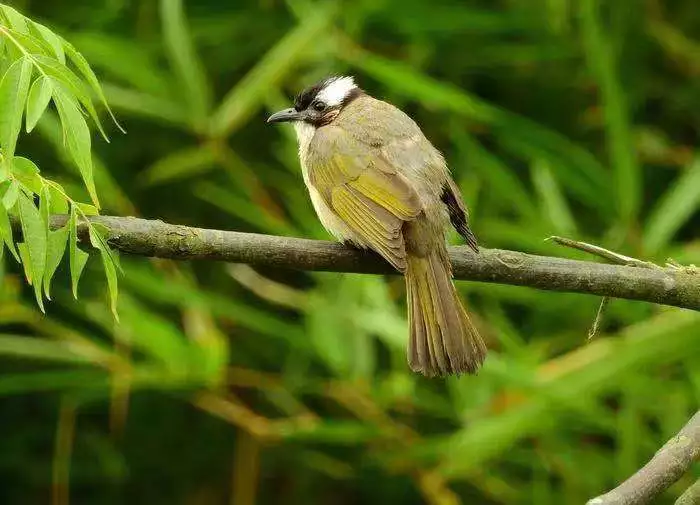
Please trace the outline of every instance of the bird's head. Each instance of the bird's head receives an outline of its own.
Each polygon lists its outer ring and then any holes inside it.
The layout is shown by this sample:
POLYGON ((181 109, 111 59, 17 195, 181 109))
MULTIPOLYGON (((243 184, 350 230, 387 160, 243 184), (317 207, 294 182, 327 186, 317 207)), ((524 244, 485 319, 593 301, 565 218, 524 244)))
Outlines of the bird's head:
POLYGON ((345 106, 360 95, 362 91, 355 83, 353 77, 347 76, 335 76, 326 78, 307 88, 297 95, 294 103, 294 107, 282 110, 273 114, 267 119, 267 123, 292 122, 296 124, 302 123, 317 128, 331 123, 345 106))

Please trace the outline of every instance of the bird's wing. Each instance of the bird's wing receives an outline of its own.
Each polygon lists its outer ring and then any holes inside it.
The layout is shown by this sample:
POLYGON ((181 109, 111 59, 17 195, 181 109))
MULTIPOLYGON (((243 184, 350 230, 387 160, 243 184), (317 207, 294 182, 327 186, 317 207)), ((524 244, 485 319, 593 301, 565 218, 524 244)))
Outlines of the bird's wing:
POLYGON ((460 190, 452 179, 449 177, 441 195, 442 202, 446 205, 451 222, 453 226, 466 241, 469 247, 476 252, 479 253, 478 241, 469 224, 469 215, 466 206, 464 205, 460 190))
POLYGON ((414 220, 422 210, 419 198, 415 191, 390 163, 379 155, 378 150, 363 142, 358 142, 337 126, 326 126, 317 131, 309 147, 306 160, 310 184, 316 189, 333 212, 340 219, 371 248, 381 255, 398 270, 403 272, 406 268, 406 255, 402 227, 404 222, 414 220))

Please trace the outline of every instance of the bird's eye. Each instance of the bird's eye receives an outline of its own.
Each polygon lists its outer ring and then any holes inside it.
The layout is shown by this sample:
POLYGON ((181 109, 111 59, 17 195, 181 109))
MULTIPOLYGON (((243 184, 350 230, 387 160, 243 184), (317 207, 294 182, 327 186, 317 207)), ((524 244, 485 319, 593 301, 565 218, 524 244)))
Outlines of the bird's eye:
POLYGON ((317 101, 313 103, 313 108, 317 111, 321 111, 325 109, 326 108, 326 104, 324 102, 320 101, 317 101))

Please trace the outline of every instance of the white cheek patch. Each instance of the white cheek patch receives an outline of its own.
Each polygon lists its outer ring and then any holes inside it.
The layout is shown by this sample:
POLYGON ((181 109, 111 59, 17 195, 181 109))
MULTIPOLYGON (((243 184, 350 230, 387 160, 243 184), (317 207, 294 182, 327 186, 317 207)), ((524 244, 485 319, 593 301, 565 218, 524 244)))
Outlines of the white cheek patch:
POLYGON ((338 77, 329 81, 317 95, 317 99, 323 101, 329 106, 336 106, 341 104, 344 100, 356 86, 353 77, 338 77))

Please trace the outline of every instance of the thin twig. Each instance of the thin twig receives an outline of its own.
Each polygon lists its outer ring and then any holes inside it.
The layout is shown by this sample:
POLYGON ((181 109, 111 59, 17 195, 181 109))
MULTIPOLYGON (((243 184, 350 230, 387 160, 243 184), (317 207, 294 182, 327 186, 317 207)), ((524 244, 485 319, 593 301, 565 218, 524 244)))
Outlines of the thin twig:
POLYGON ((700 478, 695 483, 682 494, 676 501, 674 505, 696 505, 700 504, 700 478))
MULTIPOLYGON (((127 254, 183 260, 210 260, 244 263, 258 267, 288 268, 297 270, 387 274, 398 274, 390 265, 374 253, 350 248, 334 242, 187 227, 151 220, 128 217, 95 216, 90 218, 91 222, 100 223, 109 230, 108 242, 114 248, 127 254)), ((479 254, 473 252, 467 247, 450 247, 449 253, 456 279, 524 286, 551 291, 572 292, 638 300, 696 310, 700 310, 700 277, 684 271, 660 268, 640 268, 526 254, 514 251, 482 248, 479 254)), ((51 216, 50 227, 55 229, 65 225, 68 216, 51 216)), ((89 244, 87 226, 80 224, 78 231, 83 243, 89 244)), ((19 233, 20 227, 13 223, 15 230, 19 233)))
POLYGON ((603 315, 605 310, 608 305, 610 298, 606 296, 602 298, 593 323, 588 333, 588 340, 594 338, 597 333, 602 320, 603 315))
POLYGON ((690 467, 692 463, 700 458, 700 411, 698 411, 679 432, 660 449, 646 465, 612 491, 589 501, 587 505, 635 505, 649 503, 652 499, 679 479, 690 467))
POLYGON ((652 263, 624 255, 601 247, 596 245, 557 236, 550 236, 547 240, 553 241, 560 245, 572 248, 598 256, 611 262, 619 265, 632 266, 642 268, 661 268, 652 263))
MULTIPOLYGON (((660 267, 652 263, 644 261, 615 252, 590 243, 583 242, 557 236, 552 236, 545 240, 557 242, 557 244, 586 252, 602 258, 616 264, 633 267, 652 269, 659 269, 660 267)), ((601 301, 593 323, 588 333, 588 340, 591 340, 597 333, 605 311, 610 301, 610 297, 604 296, 601 301)))

